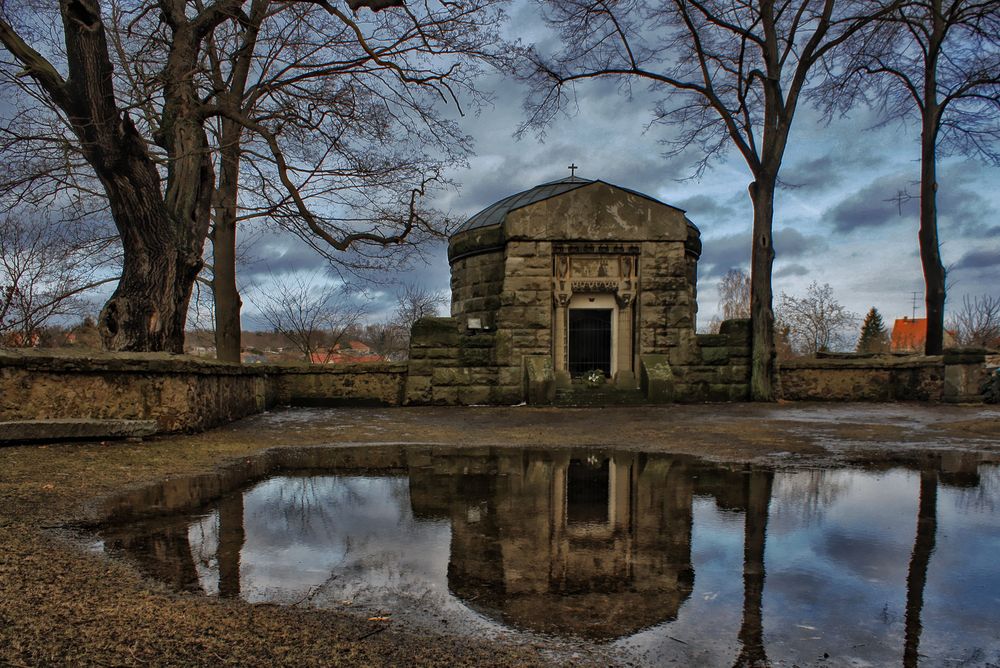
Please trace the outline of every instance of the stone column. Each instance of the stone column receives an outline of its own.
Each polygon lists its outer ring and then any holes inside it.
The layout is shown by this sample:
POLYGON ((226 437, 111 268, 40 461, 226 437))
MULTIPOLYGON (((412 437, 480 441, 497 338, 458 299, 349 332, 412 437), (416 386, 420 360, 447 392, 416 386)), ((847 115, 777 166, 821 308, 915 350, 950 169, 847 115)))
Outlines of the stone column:
POLYGON ((560 293, 555 295, 555 305, 552 330, 553 342, 553 365, 556 387, 568 387, 571 383, 570 375, 567 367, 568 357, 567 342, 568 306, 571 294, 560 293))
POLYGON ((617 328, 616 372, 614 381, 617 387, 624 389, 633 389, 637 387, 635 374, 632 369, 633 351, 633 336, 632 329, 634 300, 631 299, 631 295, 624 295, 618 294, 618 301, 619 306, 617 328))

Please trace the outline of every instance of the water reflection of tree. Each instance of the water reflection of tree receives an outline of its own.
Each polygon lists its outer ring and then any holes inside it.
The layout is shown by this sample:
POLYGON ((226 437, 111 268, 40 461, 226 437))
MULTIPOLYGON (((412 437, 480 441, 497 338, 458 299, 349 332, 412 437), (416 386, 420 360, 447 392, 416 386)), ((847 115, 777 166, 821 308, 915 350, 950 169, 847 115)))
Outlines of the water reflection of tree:
POLYGON ((847 491, 849 486, 841 473, 836 471, 813 469, 779 475, 774 481, 775 515, 781 515, 786 510, 805 526, 809 526, 822 518, 827 509, 847 491))
POLYGON ((770 665, 767 657, 763 635, 763 614, 762 609, 765 574, 764 560, 768 515, 774 477, 773 471, 756 469, 750 469, 745 486, 745 496, 746 508, 744 530, 744 590, 743 613, 739 637, 741 648, 733 666, 739 668, 762 668, 770 665))
POLYGON ((219 596, 225 598, 238 598, 240 594, 240 575, 241 553, 245 540, 244 511, 244 500, 242 490, 226 496, 220 501, 218 515, 219 521, 217 558, 219 566, 219 596))
POLYGON ((916 535, 908 570, 904 653, 903 662, 904 668, 915 668, 919 662, 918 648, 922 629, 921 618, 929 562, 936 543, 938 471, 932 468, 926 468, 920 472, 920 494, 916 535))
POLYGON ((962 510, 989 513, 995 512, 1000 501, 1000 466, 979 467, 979 484, 972 488, 961 488, 957 494, 957 503, 962 510))

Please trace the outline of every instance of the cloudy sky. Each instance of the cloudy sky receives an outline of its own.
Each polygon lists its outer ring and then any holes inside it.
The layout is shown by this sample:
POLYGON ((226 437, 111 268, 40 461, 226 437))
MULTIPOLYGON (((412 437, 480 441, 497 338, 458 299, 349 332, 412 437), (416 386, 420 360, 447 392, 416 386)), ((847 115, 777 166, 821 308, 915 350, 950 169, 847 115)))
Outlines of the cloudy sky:
MULTIPOLYGON (((461 187, 436 203, 457 219, 465 219, 499 199, 538 184, 568 176, 568 164, 579 165, 578 175, 634 189, 683 209, 702 232, 704 251, 699 267, 699 327, 717 313, 717 281, 729 268, 749 268, 752 212, 746 189, 751 175, 736 152, 695 180, 684 180, 694 172, 690 158, 665 159, 662 141, 669 137, 669 127, 647 128, 657 95, 635 85, 629 98, 614 81, 594 81, 577 89, 578 106, 549 127, 543 140, 530 134, 517 141, 513 136, 523 118, 524 87, 497 74, 480 83, 495 94, 496 104, 460 121, 477 144, 469 169, 451 175, 461 187)), ((923 283, 917 245, 917 201, 895 202, 900 190, 917 195, 919 133, 915 127, 896 124, 874 130, 875 117, 861 108, 850 117, 825 126, 813 110, 800 105, 780 176, 787 185, 776 195, 774 293, 803 294, 811 281, 831 284, 836 298, 860 316, 875 305, 887 322, 912 313, 913 292, 918 292, 917 317, 922 316, 923 283)), ((939 163, 939 225, 944 263, 949 268, 950 306, 960 305, 964 295, 998 294, 1000 283, 1000 169, 954 156, 939 163)), ((257 244, 253 254, 285 269, 317 267, 318 259, 286 239, 269 238, 257 244)), ((399 280, 419 283, 430 289, 447 291, 449 275, 444 244, 428 250, 428 261, 399 276, 399 280)), ((511 7, 510 33, 529 43, 551 40, 530 3, 519 2, 511 7)), ((375 317, 391 309, 391 290, 375 290, 375 317)), ((253 329, 258 323, 248 303, 244 326, 253 329)))

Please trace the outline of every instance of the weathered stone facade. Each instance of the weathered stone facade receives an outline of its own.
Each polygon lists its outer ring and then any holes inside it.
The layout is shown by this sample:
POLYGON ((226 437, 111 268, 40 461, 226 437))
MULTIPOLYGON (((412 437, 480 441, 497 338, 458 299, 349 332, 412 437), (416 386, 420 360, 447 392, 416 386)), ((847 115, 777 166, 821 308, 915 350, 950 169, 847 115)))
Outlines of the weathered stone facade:
POLYGON ((54 350, 0 350, 0 441, 26 439, 24 433, 36 433, 35 438, 57 437, 61 433, 80 438, 90 435, 130 436, 129 430, 141 424, 117 424, 123 421, 151 422, 156 432, 198 431, 261 412, 273 405, 399 405, 402 401, 407 367, 406 363, 323 366, 309 365, 238 365, 163 353, 92 353, 85 355, 54 350))
POLYGON ((649 402, 746 399, 749 349, 748 330, 738 323, 714 339, 695 335, 697 262, 701 250, 700 233, 681 210, 635 192, 606 183, 571 177, 505 198, 469 220, 450 239, 449 256, 452 272, 452 320, 418 326, 413 333, 406 403, 548 403, 588 371, 601 370, 613 387, 624 392, 642 392, 649 402))

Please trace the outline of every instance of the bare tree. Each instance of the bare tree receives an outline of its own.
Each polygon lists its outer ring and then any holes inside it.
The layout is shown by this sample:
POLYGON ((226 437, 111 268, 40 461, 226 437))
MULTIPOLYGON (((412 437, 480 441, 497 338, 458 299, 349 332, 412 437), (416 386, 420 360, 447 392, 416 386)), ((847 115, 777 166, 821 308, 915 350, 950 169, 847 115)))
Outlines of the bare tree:
POLYGON ((65 224, 43 216, 29 218, 27 214, 9 214, 0 220, 0 344, 19 346, 34 345, 43 327, 61 318, 82 317, 90 311, 90 306, 82 297, 99 286, 117 280, 117 269, 114 265, 116 240, 113 236, 93 238, 78 226, 65 224))
POLYGON ((830 111, 839 110, 861 96, 880 109, 888 121, 916 117, 920 124, 920 226, 918 236, 925 286, 927 326, 925 354, 940 354, 943 348, 946 289, 946 271, 941 258, 937 219, 937 157, 955 150, 1000 165, 1000 51, 1000 0, 909 0, 893 8, 869 33, 855 36, 849 48, 840 51, 842 74, 828 83, 827 92, 830 111))
POLYGON ((750 317, 751 283, 749 275, 741 269, 730 269, 721 279, 718 287, 719 297, 719 309, 724 320, 750 317))
POLYGON ((751 395, 757 401, 774 399, 774 315, 772 309, 773 221, 775 188, 797 106, 811 80, 821 74, 819 65, 851 36, 891 10, 900 0, 870 3, 853 0, 753 0, 735 3, 724 0, 670 0, 660 3, 643 0, 540 0, 549 11, 548 21, 560 30, 564 47, 551 58, 531 53, 533 93, 527 104, 530 117, 526 125, 544 124, 569 101, 575 83, 602 76, 647 82, 656 90, 671 90, 655 109, 655 122, 678 124, 673 155, 695 146, 702 151, 696 174, 700 174, 711 161, 733 146, 742 155, 753 177, 748 191, 754 208, 751 260, 751 309, 753 335, 751 395))
POLYGON ((984 295, 970 299, 968 295, 964 297, 961 308, 955 312, 949 325, 954 330, 956 343, 963 346, 1000 347, 1000 296, 984 295))
POLYGON ((393 362, 408 359, 410 335, 413 324, 421 318, 438 315, 443 308, 447 307, 449 300, 447 296, 439 292, 435 292, 419 285, 408 284, 403 286, 397 294, 396 308, 392 317, 383 322, 370 325, 366 328, 368 343, 380 354, 393 362))
POLYGON ((55 199, 91 195, 107 203, 125 247, 124 271, 117 290, 103 310, 100 325, 107 348, 181 350, 185 317, 193 283, 203 264, 204 241, 212 230, 218 327, 228 333, 223 349, 237 352, 239 296, 235 286, 235 223, 257 215, 294 232, 329 256, 350 252, 360 266, 388 247, 392 258, 438 229, 421 204, 444 166, 463 159, 467 139, 437 114, 431 100, 457 101, 459 94, 474 91, 475 63, 496 36, 497 0, 452 3, 353 2, 349 7, 385 10, 377 14, 355 15, 326 0, 115 1, 61 0, 55 20, 63 26, 62 36, 38 27, 47 5, 0 3, 0 43, 11 57, 0 63, 0 79, 21 97, 6 128, 4 150, 22 151, 21 166, 36 167, 28 176, 9 174, 7 191, 43 193, 55 199))
POLYGON ((850 331, 857 323, 857 316, 849 311, 834 298, 832 287, 828 284, 820 285, 815 281, 810 284, 804 297, 795 297, 782 293, 777 311, 777 318, 782 328, 787 328, 789 340, 796 353, 808 355, 814 355, 819 352, 848 348, 852 342, 850 331))
POLYGON ((435 316, 450 303, 447 296, 439 292, 432 291, 422 286, 409 284, 404 286, 397 296, 397 304, 394 316, 394 323, 401 327, 407 334, 407 339, 414 323, 421 318, 435 316))
POLYGON ((306 276, 271 276, 266 288, 258 288, 251 293, 250 299, 262 317, 276 333, 282 334, 302 353, 306 361, 312 363, 326 363, 330 360, 335 348, 350 330, 356 327, 367 312, 368 303, 349 293, 342 284, 336 285, 321 280, 317 274, 306 276))
POLYGON ((408 356, 408 349, 409 335, 402 327, 390 320, 368 324, 364 330, 364 339, 375 353, 388 361, 399 361, 406 360, 408 356))

